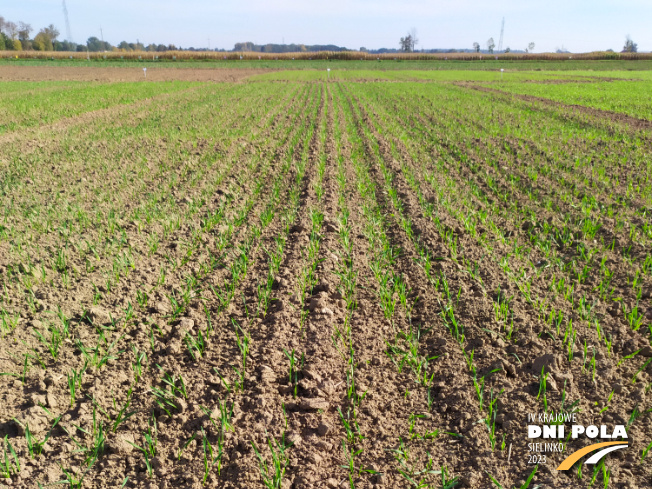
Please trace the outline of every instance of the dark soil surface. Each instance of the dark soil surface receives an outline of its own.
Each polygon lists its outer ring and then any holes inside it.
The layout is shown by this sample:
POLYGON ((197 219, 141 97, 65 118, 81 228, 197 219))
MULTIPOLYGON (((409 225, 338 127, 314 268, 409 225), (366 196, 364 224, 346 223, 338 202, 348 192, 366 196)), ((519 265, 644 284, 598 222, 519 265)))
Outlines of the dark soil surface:
POLYGON ((243 80, 250 76, 270 71, 259 69, 196 69, 148 67, 145 75, 142 68, 136 67, 112 68, 80 67, 17 66, 0 66, 0 80, 9 81, 91 81, 110 82, 163 81, 178 80, 182 81, 219 82, 234 82, 243 80))
MULTIPOLYGON (((592 181, 574 166, 575 152, 565 153, 567 139, 530 140, 490 132, 489 123, 516 124, 497 104, 514 99, 490 87, 449 87, 473 94, 478 108, 497 107, 491 121, 451 104, 435 105, 428 83, 411 84, 412 94, 385 91, 383 83, 233 83, 224 90, 213 84, 69 117, 47 126, 2 135, 0 151, 0 434, 7 457, 0 459, 0 482, 14 487, 157 488, 462 488, 523 487, 538 464, 530 488, 611 487, 633 489, 650 487, 651 461, 641 455, 652 439, 650 412, 652 291, 648 237, 630 228, 645 229, 645 194, 629 191, 631 174, 594 191, 604 208, 617 199, 625 221, 577 210, 592 181), (598 471, 580 463, 567 473, 555 469, 567 455, 594 440, 570 440, 566 453, 549 453, 546 462, 532 463, 527 436, 528 414, 546 412, 575 412, 580 424, 628 425, 630 448, 611 453, 598 471), (581 232, 588 214, 603 224, 594 241, 581 232), (605 272, 612 275, 611 294, 606 300, 597 285, 605 272), (637 306, 643 323, 633 328, 625 312, 637 306), (589 275, 578 280, 588 252, 589 275), (274 482, 274 457, 284 473, 274 482)), ((134 69, 0 68, 0 79, 138 81, 143 74, 134 69)), ((242 81, 257 70, 196 70, 148 68, 146 80, 242 81)), ((645 148, 616 136, 607 143, 597 139, 573 140, 583 152, 614 150, 640 164, 645 148)), ((579 107, 598 129, 607 117, 633 132, 641 121, 579 107)), ((545 100, 516 96, 519 100, 547 104, 545 100)))

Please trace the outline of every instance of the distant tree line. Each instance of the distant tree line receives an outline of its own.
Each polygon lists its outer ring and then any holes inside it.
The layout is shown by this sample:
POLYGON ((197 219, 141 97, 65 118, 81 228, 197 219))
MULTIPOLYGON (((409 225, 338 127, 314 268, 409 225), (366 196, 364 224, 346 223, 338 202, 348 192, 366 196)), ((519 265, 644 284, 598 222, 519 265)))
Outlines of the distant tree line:
MULTIPOLYGON (((182 51, 207 51, 207 49, 190 47, 184 48, 173 45, 133 43, 122 41, 116 46, 95 37, 89 37, 85 44, 78 44, 68 40, 59 40, 60 31, 52 24, 42 28, 32 37, 34 30, 30 24, 20 21, 16 23, 0 16, 0 51, 7 50, 21 51, 26 50, 45 51, 114 52, 145 51, 149 52, 182 51)), ((250 42, 239 42, 234 45, 233 52, 288 53, 329 51, 334 52, 349 51, 353 50, 335 45, 275 44, 271 43, 261 45, 250 42)), ((405 36, 400 38, 399 49, 383 48, 372 50, 361 46, 358 51, 373 54, 385 54, 411 52, 417 52, 416 47, 419 42, 416 29, 412 28, 405 36)), ((418 52, 427 53, 440 53, 485 52, 493 55, 495 47, 494 39, 490 38, 486 43, 486 51, 482 50, 479 42, 473 42, 473 49, 422 49, 418 52)), ((638 46, 628 34, 622 53, 638 53, 638 46)), ((523 50, 527 53, 534 51, 535 44, 532 42, 523 50)), ((503 52, 523 52, 516 50, 511 50, 508 46, 503 52)), ((226 52, 224 49, 213 49, 212 51, 226 52)), ((567 51, 563 48, 557 49, 558 53, 567 51)))
POLYGON ((0 15, 0 51, 5 50, 25 51, 29 50, 42 51, 72 51, 83 52, 88 51, 92 52, 115 51, 139 51, 162 52, 170 50, 182 50, 175 45, 151 44, 145 45, 139 42, 131 43, 124 41, 115 46, 94 36, 89 38, 85 44, 79 44, 66 40, 59 40, 60 31, 52 24, 39 30, 32 39, 31 34, 35 31, 30 24, 21 21, 17 22, 8 21, 0 15))
POLYGON ((25 50, 53 51, 56 47, 60 48, 62 43, 58 42, 59 31, 52 24, 39 30, 32 39, 31 35, 34 30, 30 24, 20 21, 16 23, 12 21, 7 21, 4 17, 0 16, 0 50, 14 50, 18 51, 25 50))
POLYGON ((234 45, 233 51, 238 52, 251 52, 274 53, 308 52, 331 51, 348 51, 349 49, 345 47, 341 47, 334 45, 315 45, 293 44, 273 44, 271 43, 260 45, 250 42, 239 42, 234 45))

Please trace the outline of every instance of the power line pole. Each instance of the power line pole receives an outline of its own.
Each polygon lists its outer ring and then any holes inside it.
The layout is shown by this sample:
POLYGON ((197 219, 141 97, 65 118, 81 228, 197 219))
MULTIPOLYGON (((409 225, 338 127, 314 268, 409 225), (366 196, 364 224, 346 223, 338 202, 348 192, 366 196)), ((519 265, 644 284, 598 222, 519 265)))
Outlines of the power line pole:
POLYGON ((500 52, 502 51, 503 47, 504 27, 505 23, 505 19, 503 16, 501 27, 501 31, 498 46, 497 51, 500 52))
POLYGON ((71 29, 69 21, 68 12, 65 0, 63 0, 63 12, 65 20, 66 27, 67 39, 69 42, 73 42, 71 31, 71 29))

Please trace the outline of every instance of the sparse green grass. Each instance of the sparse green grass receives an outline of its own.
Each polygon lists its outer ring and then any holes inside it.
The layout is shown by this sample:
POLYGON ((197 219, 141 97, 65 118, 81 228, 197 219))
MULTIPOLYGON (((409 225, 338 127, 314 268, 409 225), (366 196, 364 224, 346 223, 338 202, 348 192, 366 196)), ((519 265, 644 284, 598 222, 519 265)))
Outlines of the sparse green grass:
MULTIPOLYGON (((332 83, 155 84, 148 86, 89 84, 26 84, 36 97, 7 84, 4 133, 13 142, 0 148, 0 251, 0 327, 3 345, 3 387, 23 401, 43 380, 60 416, 45 435, 24 424, 25 437, 4 439, 0 476, 13 479, 32 457, 32 475, 61 462, 66 486, 79 487, 98 470, 117 437, 131 432, 140 470, 156 483, 159 457, 174 450, 178 460, 162 464, 189 464, 204 484, 222 483, 233 460, 231 439, 241 447, 251 420, 239 412, 259 409, 259 367, 271 366, 297 397, 328 386, 302 378, 306 365, 321 362, 309 341, 328 327, 333 346, 333 409, 318 414, 337 425, 334 434, 343 451, 326 461, 350 487, 377 474, 365 464, 375 455, 376 425, 368 420, 369 399, 384 402, 385 393, 368 384, 385 367, 394 370, 384 381, 395 401, 385 409, 398 426, 393 465, 381 469, 407 487, 455 487, 461 480, 428 453, 430 445, 464 442, 465 435, 444 431, 437 423, 442 385, 473 392, 472 421, 487 430, 486 446, 500 464, 514 433, 498 421, 518 391, 531 410, 624 414, 643 465, 651 448, 636 442, 651 410, 618 394, 615 385, 589 403, 583 388, 613 378, 649 394, 650 359, 641 355, 652 330, 648 318, 652 236, 647 135, 624 122, 454 83, 460 81, 505 91, 550 94, 550 98, 645 117, 644 82, 593 80, 597 73, 506 72, 501 83, 498 72, 424 71, 417 62, 396 62, 410 71, 379 70, 373 62, 352 62, 350 71, 332 71, 332 83), (573 372, 573 388, 555 389, 547 370, 529 376, 529 340, 558 355, 559 370, 573 372), (306 307, 324 278, 333 315, 306 307), (265 338, 284 320, 295 326, 279 346, 268 352, 265 338), (191 317, 196 326, 178 336, 177 325, 191 317), (48 111, 44 126, 33 132, 38 115, 48 111), (356 79, 390 79, 392 83, 356 83, 356 79), (114 375, 122 384, 101 392, 114 375), (523 83, 581 79, 582 83, 523 83), (292 310, 281 291, 294 294, 292 310), (501 391, 508 381, 517 391, 501 391), (61 449, 69 439, 74 451, 61 449)), ((265 487, 282 487, 292 456, 286 433, 275 431, 252 449, 265 487)), ((609 463, 579 477, 594 485, 614 483, 609 463)), ((292 72, 289 76, 306 82, 324 76, 323 70, 292 72)), ((132 479, 121 476, 107 484, 126 486, 132 479)), ((522 487, 532 489, 536 468, 522 487)), ((503 487, 488 474, 482 483, 503 487)), ((480 467, 494 475, 496 465, 480 467)), ((303 67, 327 66, 316 61, 303 67)))

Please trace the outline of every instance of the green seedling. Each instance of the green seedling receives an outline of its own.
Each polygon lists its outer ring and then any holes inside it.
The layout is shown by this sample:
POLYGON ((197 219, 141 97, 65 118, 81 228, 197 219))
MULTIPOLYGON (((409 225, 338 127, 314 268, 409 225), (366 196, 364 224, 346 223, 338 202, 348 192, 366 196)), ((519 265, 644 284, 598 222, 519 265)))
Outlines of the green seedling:
POLYGON ((364 437, 361 432, 355 416, 355 411, 350 410, 352 409, 347 410, 346 418, 338 406, 338 413, 346 434, 347 439, 347 443, 352 446, 358 441, 362 441, 364 437))
POLYGON ((484 472, 489 476, 489 477, 493 484, 499 489, 504 489, 504 488, 500 482, 499 482, 487 471, 484 472))
POLYGON ((652 358, 648 358, 644 363, 636 372, 633 376, 631 382, 634 383, 635 383, 639 374, 652 362, 652 358))
POLYGON ((81 388, 82 384, 82 377, 88 365, 84 364, 84 365, 79 371, 72 369, 70 374, 67 375, 67 378, 70 395, 70 408, 74 405, 78 392, 81 388))
POLYGON ((227 395, 231 393, 231 383, 230 385, 217 369, 218 368, 214 367, 214 370, 220 378, 221 382, 223 383, 226 390, 227 391, 227 395))
POLYGON ((288 378, 289 385, 293 387, 293 394, 295 399, 297 396, 297 392, 299 381, 302 376, 302 371, 304 366, 305 360, 305 356, 302 352, 300 359, 297 358, 294 349, 290 352, 284 349, 284 352, 290 363, 289 372, 289 380, 288 378))
MULTIPOLYGON (((4 459, 0 465, 0 477, 8 479, 13 475, 19 473, 21 469, 18 457, 13 447, 9 441, 8 436, 9 435, 5 435, 4 440, 4 444, 3 448, 4 452, 4 459)), ((643 458, 646 456, 644 454, 643 458)))
POLYGON ((136 299, 138 304, 141 308, 145 308, 147 306, 149 297, 148 298, 148 294, 140 289, 137 292, 136 299))
POLYGON ((148 475, 151 479, 153 473, 151 461, 156 456, 158 443, 157 434, 158 436, 156 418, 152 415, 150 422, 148 424, 148 430, 142 434, 144 441, 142 447, 128 441, 127 442, 135 448, 143 453, 148 475))
POLYGON ((545 366, 543 366, 539 378, 539 390, 537 395, 537 399, 542 399, 544 404, 544 409, 547 413, 548 406, 547 405, 547 397, 546 393, 547 389, 547 380, 549 373, 545 373, 545 366))
POLYGON ((180 448, 177 457, 179 462, 180 460, 181 462, 182 455, 183 453, 192 442, 196 439, 198 433, 194 433, 180 448))
POLYGON ((631 427, 636 420, 643 414, 638 408, 636 405, 633 409, 629 419, 626 426, 627 428, 631 427))
POLYGON ((354 489, 354 477, 360 474, 360 471, 356 469, 355 462, 354 458, 363 452, 363 449, 355 450, 351 449, 351 450, 348 449, 345 440, 342 440, 342 443, 344 455, 348 463, 345 465, 341 465, 340 467, 348 470, 349 484, 350 489, 354 489))
MULTIPOLYGON (((525 482, 521 485, 520 489, 529 489, 529 487, 534 477, 538 470, 538 464, 529 475, 525 482)), ((542 486, 536 486, 532 489, 537 489, 541 487, 542 486)))
POLYGON ((186 333, 185 340, 188 350, 190 354, 195 361, 199 358, 203 357, 207 346, 207 340, 200 329, 198 332, 197 338, 194 338, 190 333, 186 333))
POLYGON ((142 377, 144 369, 144 365, 147 361, 147 356, 145 352, 139 352, 135 345, 132 345, 132 350, 134 354, 135 362, 136 363, 132 363, 132 369, 134 373, 134 384, 138 383, 139 379, 142 377))
POLYGON ((172 417, 172 411, 176 411, 178 408, 173 395, 167 390, 163 390, 155 386, 150 392, 154 395, 155 402, 162 411, 165 412, 168 417, 172 417))
POLYGON ((24 429, 26 442, 30 458, 36 458, 43 454, 45 445, 50 438, 54 429, 56 428, 62 416, 55 419, 45 438, 41 441, 39 441, 34 437, 29 428, 29 425, 26 421, 24 424, 15 418, 13 418, 15 422, 19 424, 24 429))
MULTIPOLYGON (((167 386, 172 394, 177 397, 181 397, 187 400, 188 396, 186 387, 185 382, 182 376, 180 374, 178 377, 170 374, 165 371, 162 380, 167 386)), ((163 369, 157 365, 161 371, 163 369)))
POLYGON ((439 434, 439 430, 428 432, 422 435, 416 432, 416 428, 415 426, 418 419, 426 418, 426 415, 419 415, 411 413, 409 417, 409 428, 410 440, 418 439, 425 440, 432 439, 436 438, 439 434))
POLYGON ((434 461, 427 451, 427 461, 424 467, 419 470, 415 464, 410 463, 410 452, 403 439, 399 437, 399 448, 386 450, 392 453, 395 459, 399 464, 398 471, 401 475, 408 483, 411 489, 419 489, 432 487, 428 481, 431 480, 431 476, 441 475, 442 486, 450 489, 458 485, 457 478, 449 479, 446 467, 443 467, 439 470, 434 470, 434 461))
MULTIPOLYGON (((652 442, 644 449, 643 449, 641 457, 641 464, 644 461, 647 455, 652 448, 652 442)), ((5 455, 5 460, 6 458, 6 453, 5 455)))
POLYGON ((281 441, 274 439, 274 444, 268 436, 268 445, 271 455, 271 463, 262 455, 255 443, 251 440, 251 444, 258 459, 261 476, 264 486, 268 489, 280 489, 289 461, 289 457, 287 453, 287 449, 292 446, 292 443, 286 441, 283 434, 281 441))
POLYGON ((121 424, 137 413, 136 411, 128 412, 127 411, 131 403, 131 399, 133 390, 133 386, 129 388, 127 394, 127 398, 124 404, 118 412, 114 421, 112 428, 112 432, 115 433, 120 425, 121 424))
POLYGON ((72 470, 69 471, 61 467, 63 473, 65 478, 56 484, 67 484, 69 489, 82 489, 85 473, 80 477, 75 475, 72 470))
POLYGON ((227 405, 226 400, 222 401, 218 401, 219 418, 218 416, 219 425, 212 416, 216 413, 212 412, 201 406, 202 411, 206 414, 211 422, 218 432, 219 436, 223 439, 227 431, 235 431, 232 421, 234 410, 234 403, 231 404, 230 409, 227 405))
POLYGON ((56 326, 51 326, 49 330, 50 332, 50 341, 46 340, 44 336, 37 330, 33 329, 34 333, 41 343, 47 348, 51 355, 54 361, 56 361, 58 357, 60 347, 63 340, 60 330, 56 326))
MULTIPOLYGON (((86 454, 85 463, 89 469, 94 464, 104 452, 106 443, 106 434, 104 428, 104 424, 97 419, 96 410, 94 407, 93 414, 93 424, 91 436, 92 438, 92 445, 86 454)), ((83 432, 88 433, 83 430, 83 432)))
POLYGON ((201 428, 202 442, 203 452, 204 474, 202 482, 205 485, 207 481, 210 470, 217 462, 218 466, 218 476, 221 472, 221 463, 223 452, 223 442, 218 442, 217 449, 216 451, 210 442, 203 428, 201 428))

